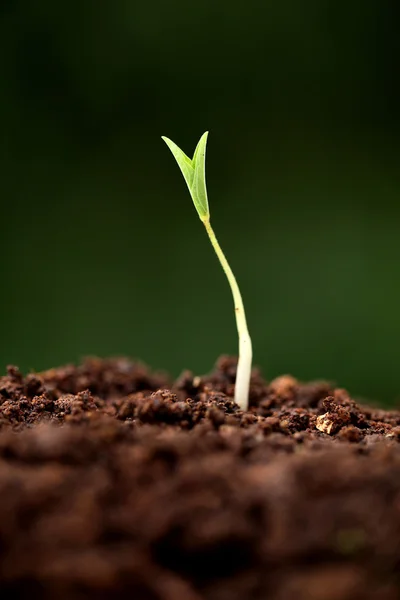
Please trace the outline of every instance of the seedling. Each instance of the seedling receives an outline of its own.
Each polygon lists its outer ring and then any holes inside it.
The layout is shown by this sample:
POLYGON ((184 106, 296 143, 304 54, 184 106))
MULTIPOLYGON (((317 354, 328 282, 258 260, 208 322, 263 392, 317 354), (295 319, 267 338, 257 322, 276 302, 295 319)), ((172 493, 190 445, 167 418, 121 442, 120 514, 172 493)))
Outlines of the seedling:
POLYGON ((235 388, 235 401, 241 409, 247 410, 252 359, 252 345, 248 330, 242 298, 236 279, 222 250, 215 235, 210 223, 210 214, 206 187, 205 172, 205 157, 208 132, 205 132, 199 140, 192 159, 187 156, 176 144, 166 137, 162 136, 175 158, 180 168, 190 192, 195 207, 201 220, 205 227, 210 240, 230 284, 234 302, 236 321, 239 338, 239 352, 235 388))

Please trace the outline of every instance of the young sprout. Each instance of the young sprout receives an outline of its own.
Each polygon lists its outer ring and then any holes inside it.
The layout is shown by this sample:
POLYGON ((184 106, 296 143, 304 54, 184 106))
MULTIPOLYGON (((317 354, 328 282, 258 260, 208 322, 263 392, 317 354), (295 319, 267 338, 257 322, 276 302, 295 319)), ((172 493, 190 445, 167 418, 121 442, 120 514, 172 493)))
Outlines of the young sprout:
POLYGON ((235 391, 235 401, 241 409, 247 410, 252 359, 252 345, 248 330, 241 294, 235 277, 213 231, 210 222, 210 216, 205 177, 205 157, 208 132, 205 132, 199 140, 192 159, 187 156, 176 144, 166 137, 162 136, 175 158, 180 168, 190 192, 194 204, 199 216, 205 227, 210 240, 230 284, 234 302, 236 321, 239 338, 239 355, 236 378, 235 391))

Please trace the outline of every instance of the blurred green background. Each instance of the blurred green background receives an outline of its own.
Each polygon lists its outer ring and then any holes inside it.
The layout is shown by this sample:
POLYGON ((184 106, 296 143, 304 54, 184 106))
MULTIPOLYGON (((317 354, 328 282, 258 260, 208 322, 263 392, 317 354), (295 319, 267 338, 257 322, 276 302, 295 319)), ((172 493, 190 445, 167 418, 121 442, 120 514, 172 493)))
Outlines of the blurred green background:
POLYGON ((176 375, 186 367, 200 374, 209 371, 220 353, 236 354, 237 340, 229 288, 190 199, 182 177, 160 135, 168 135, 190 154, 202 132, 209 128, 208 187, 214 228, 240 282, 254 344, 254 359, 268 379, 286 372, 303 379, 328 378, 360 397, 388 404, 399 399, 400 323, 400 181, 399 2, 383 0, 282 0, 273 2, 205 0, 201 3, 121 0, 28 0, 2 0, 0 7, 1 208, 1 332, 0 363, 39 370, 78 360, 85 355, 130 355, 176 375))

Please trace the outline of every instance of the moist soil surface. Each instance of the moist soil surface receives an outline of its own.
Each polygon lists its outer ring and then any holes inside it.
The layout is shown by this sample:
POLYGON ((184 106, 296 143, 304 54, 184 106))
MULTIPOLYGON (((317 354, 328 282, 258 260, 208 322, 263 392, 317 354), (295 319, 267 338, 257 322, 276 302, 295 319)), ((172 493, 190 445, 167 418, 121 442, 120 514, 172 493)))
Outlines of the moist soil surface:
POLYGON ((233 401, 236 360, 223 356, 210 376, 198 377, 187 371, 174 382, 126 359, 88 359, 80 365, 63 367, 24 377, 14 366, 0 380, 0 598, 130 600, 399 600, 400 593, 400 412, 379 410, 357 404, 345 391, 322 381, 304 385, 287 375, 266 383, 255 369, 252 376, 249 412, 240 411, 233 401))

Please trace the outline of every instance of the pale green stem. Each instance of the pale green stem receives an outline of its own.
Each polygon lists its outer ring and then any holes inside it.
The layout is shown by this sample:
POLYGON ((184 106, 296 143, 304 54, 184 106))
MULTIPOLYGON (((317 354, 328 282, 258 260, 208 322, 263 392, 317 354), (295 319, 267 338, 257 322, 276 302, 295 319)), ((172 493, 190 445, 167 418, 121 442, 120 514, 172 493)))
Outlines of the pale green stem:
POLYGON ((206 217, 202 219, 212 245, 216 253, 229 282, 233 296, 237 328, 239 337, 239 355, 237 369, 235 388, 235 401, 242 410, 248 410, 248 405, 249 389, 251 373, 252 359, 252 345, 250 336, 248 331, 245 313, 241 294, 235 277, 212 229, 209 218, 206 217))

